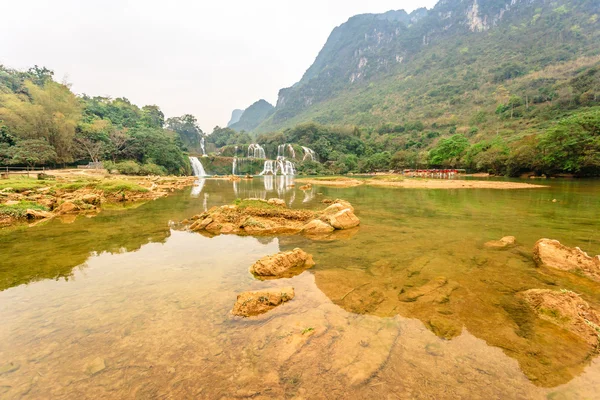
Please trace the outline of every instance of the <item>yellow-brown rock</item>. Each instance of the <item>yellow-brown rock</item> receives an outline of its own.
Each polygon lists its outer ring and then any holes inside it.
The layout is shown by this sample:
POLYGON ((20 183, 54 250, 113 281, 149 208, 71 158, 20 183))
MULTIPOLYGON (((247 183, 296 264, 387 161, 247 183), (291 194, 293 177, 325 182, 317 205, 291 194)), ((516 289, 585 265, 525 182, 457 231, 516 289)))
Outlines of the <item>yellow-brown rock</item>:
POLYGON ((293 299, 295 295, 293 287, 285 287, 283 288, 277 288, 258 291, 244 292, 239 294, 231 313, 236 316, 247 317, 259 315, 265 313, 282 304, 293 299))
POLYGON ((550 239, 540 239, 534 246, 533 254, 534 260, 538 266, 543 266, 557 269, 565 271, 580 271, 595 281, 600 281, 600 256, 591 257, 585 252, 578 247, 572 248, 562 245, 559 241, 550 239))
POLYGON ((274 255, 266 256, 259 260, 250 267, 250 272, 259 276, 273 276, 278 277, 283 276, 293 270, 299 270, 307 268, 311 268, 315 264, 311 255, 298 248, 291 251, 281 252, 274 255))
POLYGON ((349 229, 357 226, 360 224, 360 220, 356 216, 350 209, 344 209, 328 217, 328 221, 330 225, 336 229, 349 229))

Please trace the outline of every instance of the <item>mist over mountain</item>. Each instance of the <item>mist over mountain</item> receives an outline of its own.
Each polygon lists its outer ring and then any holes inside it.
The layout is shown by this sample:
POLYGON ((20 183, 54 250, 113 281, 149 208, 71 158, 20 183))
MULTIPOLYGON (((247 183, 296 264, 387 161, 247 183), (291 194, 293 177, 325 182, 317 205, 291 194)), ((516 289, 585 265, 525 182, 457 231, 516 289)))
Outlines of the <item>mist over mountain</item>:
POLYGON ((232 111, 232 114, 230 120, 227 125, 227 127, 231 127, 231 126, 239 121, 244 111, 245 110, 238 109, 236 109, 232 111))
MULTIPOLYGON (((241 114, 237 122, 228 124, 228 127, 237 131, 252 131, 264 121, 271 116, 275 109, 273 105, 262 99, 249 106, 249 107, 241 114)), ((234 116, 232 115, 232 121, 234 116)))

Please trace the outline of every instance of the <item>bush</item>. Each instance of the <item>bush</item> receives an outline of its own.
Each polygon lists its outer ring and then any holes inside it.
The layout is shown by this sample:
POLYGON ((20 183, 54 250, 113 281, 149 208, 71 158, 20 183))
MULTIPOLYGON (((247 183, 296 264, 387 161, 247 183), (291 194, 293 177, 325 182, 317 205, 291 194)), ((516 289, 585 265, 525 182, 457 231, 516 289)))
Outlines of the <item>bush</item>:
POLYGON ((152 163, 145 163, 147 164, 142 164, 140 167, 140 175, 156 175, 163 176, 167 174, 167 172, 165 168, 156 164, 152 163))
POLYGON ((105 167, 110 170, 114 169, 118 170, 120 174, 127 175, 156 175, 163 176, 168 174, 166 168, 150 162, 143 164, 139 164, 132 160, 115 163, 105 163, 105 167))
POLYGON ((140 173, 140 166, 137 162, 130 160, 129 161, 125 161, 117 163, 115 167, 119 172, 120 173, 126 175, 139 175, 140 173))

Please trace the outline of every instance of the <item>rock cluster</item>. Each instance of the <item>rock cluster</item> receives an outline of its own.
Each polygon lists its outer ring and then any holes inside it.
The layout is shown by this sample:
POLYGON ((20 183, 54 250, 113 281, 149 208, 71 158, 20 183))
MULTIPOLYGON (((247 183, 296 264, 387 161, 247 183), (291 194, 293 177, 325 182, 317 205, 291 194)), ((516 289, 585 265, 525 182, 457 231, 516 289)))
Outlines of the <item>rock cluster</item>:
POLYGON ((225 234, 257 235, 294 234, 302 233, 310 236, 328 234, 336 230, 343 230, 353 228, 359 225, 360 221, 354 213, 354 209, 351 204, 343 200, 337 200, 321 212, 317 212, 306 210, 292 210, 287 208, 285 202, 280 199, 246 199, 233 205, 227 205, 219 207, 214 207, 208 211, 190 218, 193 222, 190 226, 190 230, 199 232, 204 231, 214 235, 225 234))

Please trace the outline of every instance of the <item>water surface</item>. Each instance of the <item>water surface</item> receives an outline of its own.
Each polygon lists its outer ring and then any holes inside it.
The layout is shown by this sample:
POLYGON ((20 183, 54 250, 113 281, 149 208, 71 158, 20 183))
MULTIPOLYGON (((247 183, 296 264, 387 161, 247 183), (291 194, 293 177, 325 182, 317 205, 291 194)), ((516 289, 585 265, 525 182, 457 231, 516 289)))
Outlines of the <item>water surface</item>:
POLYGON ((106 210, 94 217, 66 221, 56 220, 31 228, 0 232, 0 398, 526 398, 593 398, 600 390, 600 365, 596 354, 578 337, 536 317, 514 294, 532 288, 571 289, 600 310, 600 286, 584 277, 535 268, 530 252, 536 240, 546 236, 594 254, 600 253, 600 181, 548 181, 549 188, 530 190, 424 190, 365 187, 342 189, 315 186, 306 193, 292 186, 292 178, 268 178, 237 182, 207 180, 195 188, 127 210, 106 210), (178 222, 212 206, 247 197, 282 197, 291 207, 320 209, 325 198, 350 200, 363 223, 334 241, 312 241, 300 236, 260 238, 231 236, 208 237, 186 231, 178 222), (316 267, 290 279, 256 281, 247 268, 261 256, 300 246, 314 256, 316 267), (287 285, 295 286, 296 299, 262 316, 245 320, 231 318, 228 313, 240 291, 287 285), (490 250, 483 243, 508 235, 517 237, 518 246, 508 250, 490 250))

